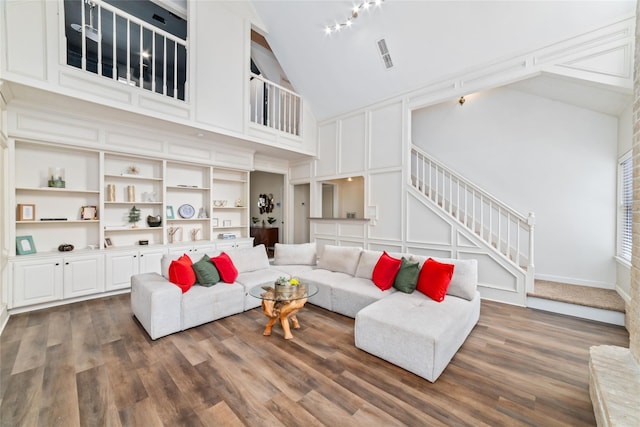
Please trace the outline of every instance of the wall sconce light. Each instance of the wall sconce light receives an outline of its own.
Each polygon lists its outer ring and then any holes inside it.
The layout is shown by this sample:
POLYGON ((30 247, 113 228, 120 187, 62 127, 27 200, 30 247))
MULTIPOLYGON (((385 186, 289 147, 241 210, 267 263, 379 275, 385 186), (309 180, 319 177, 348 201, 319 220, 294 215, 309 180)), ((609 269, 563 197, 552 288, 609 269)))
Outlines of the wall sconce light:
POLYGON ((460 106, 464 106, 463 105, 466 101, 464 97, 465 96, 461 96, 458 101, 458 104, 459 102, 460 106))
POLYGON ((352 182, 353 181, 352 177, 348 177, 347 180, 348 182, 352 182))

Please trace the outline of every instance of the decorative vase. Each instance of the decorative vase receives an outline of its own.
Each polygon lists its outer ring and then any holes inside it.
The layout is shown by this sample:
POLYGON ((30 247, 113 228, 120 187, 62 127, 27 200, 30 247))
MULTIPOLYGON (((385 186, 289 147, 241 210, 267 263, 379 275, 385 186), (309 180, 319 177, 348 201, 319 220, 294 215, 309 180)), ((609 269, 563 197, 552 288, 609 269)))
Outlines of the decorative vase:
POLYGON ((57 167, 49 167, 49 174, 48 187, 57 188, 65 188, 66 183, 65 180, 65 169, 57 167))
POLYGON ((133 185, 129 185, 128 187, 127 185, 127 190, 128 202, 135 202, 135 186, 133 185))
POLYGON ((159 227, 162 223, 162 219, 160 215, 155 216, 149 215, 148 215, 146 219, 146 221, 149 227, 159 227))
POLYGON ((107 187, 107 199, 106 201, 110 202, 114 202, 116 201, 115 190, 116 192, 115 185, 113 184, 108 184, 107 187))
POLYGON ((290 299, 294 294, 297 287, 292 285, 288 282, 284 283, 276 283, 274 286, 277 299, 284 299, 282 300, 290 299))

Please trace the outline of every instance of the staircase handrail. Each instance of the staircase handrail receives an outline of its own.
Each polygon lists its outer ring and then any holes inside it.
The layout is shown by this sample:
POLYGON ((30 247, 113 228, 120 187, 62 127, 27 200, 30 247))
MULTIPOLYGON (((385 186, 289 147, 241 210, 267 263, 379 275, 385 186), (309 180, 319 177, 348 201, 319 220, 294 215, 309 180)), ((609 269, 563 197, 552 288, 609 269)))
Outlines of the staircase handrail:
POLYGON ((429 159, 429 161, 441 168, 469 187, 472 188, 486 197, 492 200, 495 204, 499 205, 502 209, 506 210, 514 216, 528 224, 530 216, 534 214, 524 215, 496 197, 470 181, 461 174, 445 165, 428 154, 423 150, 412 144, 412 150, 429 159))
POLYGON ((534 238, 535 216, 533 212, 525 216, 449 167, 434 158, 412 143, 412 163, 410 169, 410 182, 423 196, 439 205, 441 209, 459 221, 463 227, 474 233, 490 247, 519 268, 523 268, 521 262, 526 260, 527 269, 532 273, 534 266, 534 238), (523 229, 528 241, 525 245, 521 242, 520 233, 523 229), (416 159, 416 171, 413 170, 413 155, 416 159), (516 226, 515 235, 512 235, 512 229, 516 226), (422 166, 422 177, 418 172, 422 166), (428 166, 430 175, 425 174, 428 166), (431 187, 435 178, 435 188, 431 187), (469 195, 472 201, 469 207, 469 195), (487 214, 485 219, 485 210, 488 210, 487 214), (411 181, 415 178, 415 184, 411 181), (502 231, 506 226, 506 232, 502 231), (428 177, 429 182, 425 182, 428 177))

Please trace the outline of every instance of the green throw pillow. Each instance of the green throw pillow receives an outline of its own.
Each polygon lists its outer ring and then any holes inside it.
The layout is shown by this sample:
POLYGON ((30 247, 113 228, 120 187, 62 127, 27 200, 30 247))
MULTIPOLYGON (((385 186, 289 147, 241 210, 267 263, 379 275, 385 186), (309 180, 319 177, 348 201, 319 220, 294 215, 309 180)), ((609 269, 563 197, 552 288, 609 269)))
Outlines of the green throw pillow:
POLYGON ((192 266, 197 278, 197 282, 202 286, 208 287, 212 286, 220 281, 220 276, 217 269, 211 260, 208 256, 204 255, 202 259, 192 265, 192 266))
POLYGON ((417 262, 413 263, 408 261, 402 256, 400 269, 397 274, 394 283, 393 287, 402 292, 408 293, 412 293, 416 288, 419 272, 419 263, 417 262))

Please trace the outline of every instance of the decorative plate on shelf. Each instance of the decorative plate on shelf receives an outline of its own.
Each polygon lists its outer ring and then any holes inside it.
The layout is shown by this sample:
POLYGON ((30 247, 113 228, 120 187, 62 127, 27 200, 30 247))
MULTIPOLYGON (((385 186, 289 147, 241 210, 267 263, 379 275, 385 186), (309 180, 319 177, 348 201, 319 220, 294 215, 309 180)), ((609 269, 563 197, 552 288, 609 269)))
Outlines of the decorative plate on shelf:
POLYGON ((188 219, 192 218, 195 214, 195 210, 194 207, 188 204, 182 204, 178 209, 178 214, 183 218, 188 219))

